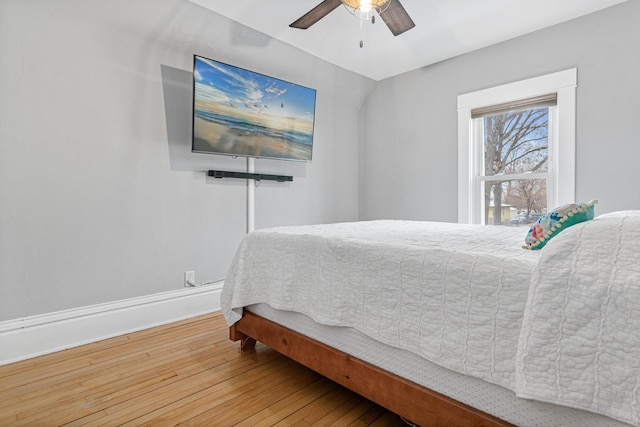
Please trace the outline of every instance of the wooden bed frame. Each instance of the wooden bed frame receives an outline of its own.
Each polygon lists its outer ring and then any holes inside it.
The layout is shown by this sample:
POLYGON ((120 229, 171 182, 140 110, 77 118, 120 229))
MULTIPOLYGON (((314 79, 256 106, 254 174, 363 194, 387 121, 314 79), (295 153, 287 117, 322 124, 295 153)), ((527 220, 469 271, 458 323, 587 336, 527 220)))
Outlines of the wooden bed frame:
POLYGON ((257 340, 286 356, 399 415, 405 419, 420 426, 514 426, 507 422, 405 379, 289 329, 244 309, 243 318, 229 328, 230 340, 241 341, 241 351, 254 349, 257 340))

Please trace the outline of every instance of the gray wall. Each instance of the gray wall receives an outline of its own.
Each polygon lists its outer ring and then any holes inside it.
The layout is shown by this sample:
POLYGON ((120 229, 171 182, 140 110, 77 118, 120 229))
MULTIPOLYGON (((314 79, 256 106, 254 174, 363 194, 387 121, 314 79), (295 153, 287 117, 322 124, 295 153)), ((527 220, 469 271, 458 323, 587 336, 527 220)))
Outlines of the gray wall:
POLYGON ((637 164, 640 157, 640 139, 637 125, 640 109, 640 1, 632 1, 562 24, 379 82, 366 102, 359 119, 361 128, 359 205, 361 219, 394 218, 446 221, 457 222, 457 96, 464 93, 574 67, 578 69, 576 196, 578 200, 599 199, 597 213, 626 209, 640 209, 640 182, 637 164))
POLYGON ((231 258, 245 231, 246 190, 244 181, 206 179, 203 170, 212 169, 245 170, 245 160, 190 153, 192 55, 196 53, 313 88, 318 90, 314 160, 310 163, 256 161, 256 171, 294 174, 293 184, 264 184, 256 189, 256 226, 358 220, 357 190, 357 113, 374 82, 323 62, 300 51, 219 16, 185 0, 4 0, 0 1, 0 241, 0 321, 182 288, 184 270, 196 270, 196 281, 223 279, 231 258))
POLYGON ((462 93, 577 66, 578 70, 577 198, 600 198, 599 212, 640 207, 635 165, 640 155, 637 129, 640 64, 640 2, 634 1, 570 22, 377 83, 323 62, 289 46, 234 23, 185 0, 1 0, 0 5, 0 293, 0 321, 181 288, 184 270, 195 270, 198 281, 221 279, 245 229, 245 181, 206 179, 202 171, 213 168, 244 170, 244 159, 190 154, 190 72, 193 52, 318 89, 314 160, 311 164, 257 160, 257 171, 294 175, 293 184, 263 183, 256 190, 256 227, 383 218, 401 218, 456 221, 457 149, 456 96, 462 93))

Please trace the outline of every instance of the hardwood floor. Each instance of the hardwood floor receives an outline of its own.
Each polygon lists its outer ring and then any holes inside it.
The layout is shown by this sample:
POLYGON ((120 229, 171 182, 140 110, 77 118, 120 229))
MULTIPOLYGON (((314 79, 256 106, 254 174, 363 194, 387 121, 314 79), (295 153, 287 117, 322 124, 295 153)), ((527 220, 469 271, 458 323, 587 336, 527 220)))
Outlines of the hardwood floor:
POLYGON ((320 425, 351 426, 400 426, 404 424, 398 416, 347 390, 258 343, 255 351, 240 354, 238 344, 228 340, 228 330, 221 314, 215 313, 114 338, 0 367, 0 426, 142 426, 237 426, 297 426, 320 425))

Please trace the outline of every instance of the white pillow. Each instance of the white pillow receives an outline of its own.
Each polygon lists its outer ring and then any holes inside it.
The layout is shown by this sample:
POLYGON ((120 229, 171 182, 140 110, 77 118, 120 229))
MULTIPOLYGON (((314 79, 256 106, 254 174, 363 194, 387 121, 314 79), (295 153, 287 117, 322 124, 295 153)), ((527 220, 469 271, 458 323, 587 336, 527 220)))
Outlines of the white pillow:
POLYGON ((596 217, 595 219, 617 218, 622 217, 636 216, 640 216, 640 210, 621 210, 623 211, 618 211, 602 214, 596 217))

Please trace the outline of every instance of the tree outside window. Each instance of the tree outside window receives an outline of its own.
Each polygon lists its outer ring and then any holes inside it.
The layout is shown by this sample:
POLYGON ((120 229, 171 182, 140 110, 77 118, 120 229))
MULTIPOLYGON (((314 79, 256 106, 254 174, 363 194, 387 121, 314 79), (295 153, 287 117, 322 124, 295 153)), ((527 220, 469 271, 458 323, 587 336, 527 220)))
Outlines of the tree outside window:
POLYGON ((483 126, 483 176, 481 180, 484 185, 484 224, 525 225, 535 221, 547 208, 547 175, 549 168, 549 107, 544 107, 487 115, 476 119, 478 125, 483 126))

